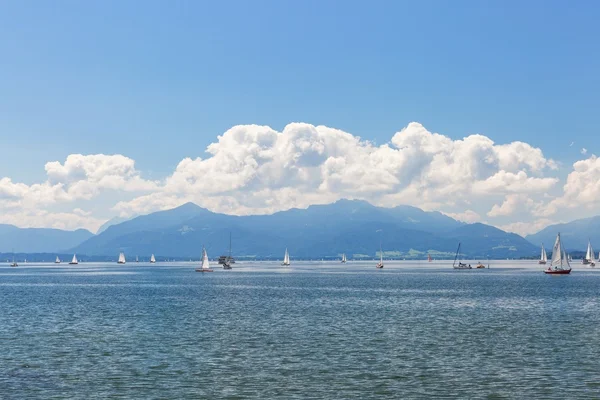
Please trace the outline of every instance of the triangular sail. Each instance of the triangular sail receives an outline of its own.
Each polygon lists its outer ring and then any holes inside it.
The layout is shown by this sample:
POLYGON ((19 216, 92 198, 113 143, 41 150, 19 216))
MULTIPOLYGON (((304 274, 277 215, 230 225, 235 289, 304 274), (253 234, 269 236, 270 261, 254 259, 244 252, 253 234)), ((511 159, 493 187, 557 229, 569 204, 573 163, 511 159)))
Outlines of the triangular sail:
POLYGON ((284 258, 283 264, 286 265, 290 265, 290 259, 288 250, 286 247, 284 258))
POLYGON ((594 260, 595 254, 591 244, 591 241, 588 241, 588 245, 586 254, 585 259, 589 262, 593 262, 594 260))
POLYGON ((73 264, 77 264, 78 262, 76 255, 77 254, 74 254, 71 262, 73 264))
POLYGON ((125 256, 123 252, 122 252, 119 254, 118 263, 122 264, 126 263, 126 261, 125 256))
POLYGON ((541 257, 540 261, 545 262, 547 262, 547 254, 545 250, 544 246, 542 243, 541 252, 541 257))
POLYGON ((555 270, 570 270, 569 257, 563 247, 561 242, 560 233, 557 236, 553 249, 551 265, 551 268, 555 270))
POLYGON ((152 254, 150 259, 150 263, 154 263, 156 262, 154 254, 152 254))
POLYGON ((342 255, 342 261, 344 264, 347 260, 345 253, 342 255))
POLYGON ((55 262, 56 263, 60 263, 61 261, 59 257, 57 255, 55 262))
POLYGON ((202 264, 201 268, 204 269, 209 269, 210 267, 208 258, 207 253, 205 248, 203 246, 202 264))

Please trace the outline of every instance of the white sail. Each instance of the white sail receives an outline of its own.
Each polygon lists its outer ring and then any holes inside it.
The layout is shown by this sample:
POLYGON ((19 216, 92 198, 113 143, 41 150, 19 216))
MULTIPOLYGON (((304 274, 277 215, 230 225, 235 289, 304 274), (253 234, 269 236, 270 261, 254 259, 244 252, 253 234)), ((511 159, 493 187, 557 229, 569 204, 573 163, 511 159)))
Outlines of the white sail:
POLYGON ((551 264, 551 268, 555 270, 571 270, 568 257, 566 252, 563 247, 561 242, 560 233, 557 236, 553 249, 551 264))
POLYGON ((78 262, 78 258, 77 260, 76 254, 74 254, 72 259, 71 264, 77 264, 78 262))
POLYGON ((152 254, 150 259, 150 263, 154 263, 156 262, 154 254, 152 254))
POLYGON ((589 262, 593 262, 595 256, 594 251, 591 244, 591 241, 588 241, 588 245, 586 254, 585 259, 585 260, 589 262))
POLYGON ((347 261, 347 259, 345 253, 342 255, 342 263, 348 262, 347 261))
POLYGON ((290 265, 290 259, 288 251, 288 249, 286 248, 283 262, 282 264, 287 266, 290 265))
POLYGON ((201 269, 209 269, 210 267, 208 257, 205 248, 203 248, 202 263, 201 269))
POLYGON ((542 243, 541 252, 541 257, 540 261, 545 262, 543 263, 547 262, 547 254, 545 250, 544 246, 542 243))
POLYGON ((55 262, 56 263, 61 263, 61 261, 59 257, 57 255, 55 262))
POLYGON ((125 256, 123 252, 122 251, 119 255, 118 262, 120 264, 125 264, 126 262, 125 256))

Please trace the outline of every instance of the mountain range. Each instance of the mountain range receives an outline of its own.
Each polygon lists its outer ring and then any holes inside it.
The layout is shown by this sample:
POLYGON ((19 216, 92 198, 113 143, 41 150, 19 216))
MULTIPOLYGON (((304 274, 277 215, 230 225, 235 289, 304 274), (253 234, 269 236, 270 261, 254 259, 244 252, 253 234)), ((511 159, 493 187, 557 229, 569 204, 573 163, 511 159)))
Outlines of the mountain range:
POLYGON ((572 252, 576 251, 585 252, 587 248, 588 240, 597 247, 595 250, 600 250, 600 230, 597 229, 600 225, 600 216, 577 220, 567 223, 563 223, 549 226, 534 234, 525 237, 528 241, 539 246, 543 243, 547 248, 551 249, 555 241, 557 233, 561 233, 561 240, 567 251, 572 252))
POLYGON ((117 255, 120 250, 132 257, 138 255, 145 258, 152 253, 159 255, 198 258, 203 244, 212 258, 227 252, 230 232, 233 238, 233 253, 237 257, 281 258, 287 247, 293 257, 309 258, 336 257, 345 252, 349 258, 376 258, 380 243, 386 257, 401 258, 424 258, 428 252, 434 257, 453 258, 459 241, 463 243, 461 252, 472 258, 500 258, 530 256, 537 251, 537 247, 517 235, 483 224, 465 224, 438 212, 426 212, 415 207, 405 206, 390 208, 380 208, 363 201, 341 200, 332 204, 311 206, 306 209, 293 209, 268 215, 236 216, 214 213, 190 202, 174 209, 152 213, 110 226, 106 230, 74 247, 71 251, 90 256, 117 255))
POLYGON ((0 224, 0 253, 17 252, 37 253, 52 252, 69 249, 78 245, 84 241, 94 236, 92 233, 84 229, 80 229, 73 231, 68 231, 56 229, 42 228, 19 228, 15 226, 6 224, 0 224))

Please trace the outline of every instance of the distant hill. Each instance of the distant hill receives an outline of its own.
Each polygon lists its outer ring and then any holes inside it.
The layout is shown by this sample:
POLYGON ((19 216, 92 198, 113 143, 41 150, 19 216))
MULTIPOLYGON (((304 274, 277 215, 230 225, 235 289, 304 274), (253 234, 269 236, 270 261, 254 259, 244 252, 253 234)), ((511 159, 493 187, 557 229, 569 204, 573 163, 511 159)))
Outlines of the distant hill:
POLYGON ((109 220, 100 226, 95 234, 99 234, 103 232, 111 226, 127 221, 129 218, 118 217, 114 217, 109 220))
POLYGON ((404 206, 392 208, 380 208, 363 201, 341 200, 332 204, 311 206, 306 209, 293 209, 269 215, 235 216, 213 213, 192 203, 188 203, 177 208, 141 216, 113 226, 75 247, 72 251, 93 256, 117 254, 122 250, 131 258, 136 256, 145 257, 152 253, 163 256, 199 257, 202 245, 206 246, 210 258, 226 252, 231 231, 233 236, 233 251, 235 256, 267 258, 281 258, 287 246, 293 258, 313 258, 330 257, 345 253, 351 258, 363 257, 374 258, 381 242, 386 257, 401 258, 425 258, 428 251, 437 258, 454 256, 458 242, 463 241, 463 250, 468 256, 498 258, 529 256, 536 252, 537 248, 518 235, 504 232, 496 228, 481 224, 468 225, 437 212, 426 212, 414 207, 404 206))
POLYGON ((551 250, 556 238, 557 233, 561 233, 562 243, 569 252, 579 251, 580 252, 585 252, 587 248, 588 239, 591 240, 593 246, 597 253, 600 249, 600 231, 598 228, 600 225, 600 216, 590 218, 577 220, 567 223, 552 225, 545 228, 539 232, 526 237, 526 239, 537 246, 540 246, 543 242, 547 249, 551 250))
POLYGON ((68 231, 56 229, 40 228, 20 228, 12 225, 4 224, 0 224, 0 253, 16 252, 40 253, 51 252, 55 253, 75 247, 84 241, 95 235, 84 229, 80 229, 73 231, 68 231))

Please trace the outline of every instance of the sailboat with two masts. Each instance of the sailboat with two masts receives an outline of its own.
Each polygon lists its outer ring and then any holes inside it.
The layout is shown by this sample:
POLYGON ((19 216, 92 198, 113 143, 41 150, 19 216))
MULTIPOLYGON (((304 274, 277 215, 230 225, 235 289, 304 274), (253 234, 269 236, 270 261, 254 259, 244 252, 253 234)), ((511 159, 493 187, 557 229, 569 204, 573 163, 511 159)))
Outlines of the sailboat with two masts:
POLYGON ((591 244, 591 240, 588 240, 588 245, 586 255, 582 261, 582 264, 587 265, 594 267, 595 265, 595 254, 591 244))
POLYGON ((202 250, 202 263, 200 268, 196 268, 195 271, 198 272, 213 272, 213 269, 211 269, 206 250, 203 245, 202 250))
POLYGON ((69 265, 77 265, 78 263, 78 258, 77 260, 76 254, 74 254, 72 259, 70 263, 69 261, 69 265))
POLYGON ((461 262, 460 257, 460 252, 461 244, 459 241, 459 243, 455 257, 453 264, 453 268, 456 269, 472 269, 472 267, 471 266, 461 262))
POLYGON ((223 269, 226 270, 232 270, 232 265, 231 267, 232 259, 232 248, 231 233, 230 231, 229 250, 229 254, 227 258, 223 263, 223 269))
POLYGON ((557 275, 568 274, 571 272, 571 268, 569 262, 568 256, 562 245, 560 234, 559 232, 558 234, 553 248, 551 264, 543 273, 550 274, 555 274, 557 275))
POLYGON ((280 264, 283 266, 290 266, 290 258, 289 253, 287 248, 286 248, 284 256, 284 259, 282 263, 280 264))
POLYGON ((126 259, 125 258, 124 252, 120 252, 119 257, 117 263, 120 264, 124 264, 126 263, 126 259))
POLYGON ((341 263, 346 263, 347 261, 347 259, 345 253, 343 253, 342 256, 341 263))
POLYGON ((541 256, 540 259, 538 263, 541 265, 545 265, 547 262, 547 254, 543 244, 542 242, 541 252, 541 256))
POLYGON ((376 266, 376 268, 381 269, 384 267, 383 258, 383 253, 381 243, 380 241, 380 260, 379 262, 376 266))
POLYGON ((156 263, 156 260, 154 254, 152 254, 150 259, 150 263, 156 263))

